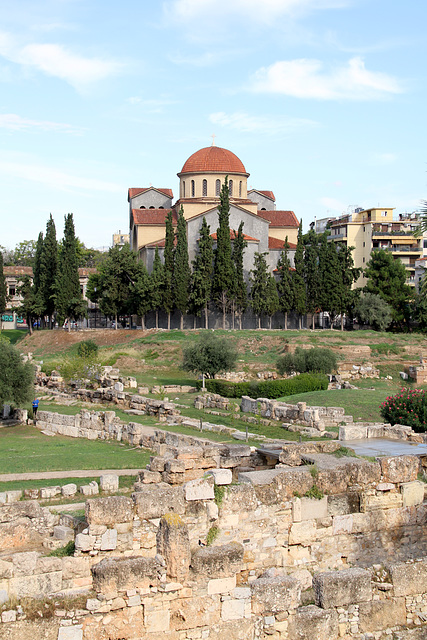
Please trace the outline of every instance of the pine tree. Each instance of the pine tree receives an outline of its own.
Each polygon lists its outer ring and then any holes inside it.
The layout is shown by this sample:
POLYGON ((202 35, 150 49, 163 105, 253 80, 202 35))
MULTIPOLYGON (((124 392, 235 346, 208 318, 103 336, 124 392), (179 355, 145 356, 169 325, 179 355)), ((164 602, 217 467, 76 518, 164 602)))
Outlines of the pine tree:
POLYGON ((213 239, 210 234, 210 228, 204 217, 203 219, 198 244, 198 252, 192 264, 193 268, 191 280, 190 307, 195 316, 200 316, 203 309, 204 310, 205 320, 205 328, 208 329, 208 307, 211 297, 214 251, 213 250, 213 239))
POLYGON ((352 255, 354 247, 347 247, 343 244, 337 247, 338 251, 339 279, 339 284, 338 293, 339 299, 338 308, 341 319, 341 331, 344 327, 344 315, 349 313, 354 307, 357 297, 356 292, 352 290, 353 285, 360 276, 362 269, 354 267, 354 263, 352 255))
POLYGON ((147 270, 143 262, 137 260, 135 253, 135 259, 133 263, 131 261, 131 267, 129 275, 129 279, 131 282, 128 310, 130 314, 134 314, 141 317, 142 329, 145 330, 145 314, 152 308, 151 287, 151 280, 147 270))
POLYGON ((295 310, 299 315, 299 328, 302 329, 302 317, 306 311, 306 292, 304 276, 304 250, 302 234, 302 222, 301 220, 299 227, 297 244, 294 261, 295 261, 295 270, 292 274, 294 299, 294 306, 295 310))
POLYGON ((365 269, 364 274, 367 280, 364 290, 369 293, 380 295, 382 299, 392 307, 393 320, 396 324, 403 325, 403 323, 408 321, 408 305, 412 295, 411 288, 406 283, 407 274, 404 266, 398 259, 394 259, 392 255, 386 251, 379 249, 371 252, 371 257, 365 269))
POLYGON ((340 304, 340 294, 339 290, 340 286, 340 268, 337 249, 337 245, 333 242, 327 242, 326 237, 322 242, 320 253, 320 268, 322 283, 322 310, 328 313, 330 318, 331 328, 332 330, 335 318, 339 312, 340 304))
POLYGON ((44 241, 42 232, 40 232, 38 238, 36 246, 35 258, 34 265, 33 274, 34 278, 33 281, 36 292, 39 292, 40 288, 40 277, 41 261, 41 257, 43 249, 43 245, 44 241))
POLYGON ((177 234, 177 241, 175 251, 175 255, 173 277, 173 288, 176 308, 180 311, 180 329, 183 330, 183 315, 187 312, 189 299, 189 293, 191 272, 189 264, 188 251, 186 222, 184 217, 182 205, 178 213, 177 234))
POLYGON ((312 328, 314 331, 315 325, 315 314, 319 309, 320 280, 319 269, 318 242, 318 237, 312 228, 306 236, 305 245, 305 272, 306 294, 306 311, 312 315, 312 328))
POLYGON ((7 294, 7 290, 6 281, 4 276, 3 263, 3 255, 0 250, 0 331, 2 327, 2 316, 6 310, 7 294))
POLYGON ((46 232, 40 257, 40 299, 44 315, 49 317, 49 327, 53 328, 53 317, 55 310, 55 305, 56 283, 58 263, 58 248, 56 238, 56 233, 55 224, 51 214, 46 226, 46 232))
POLYGON ((40 300, 36 293, 35 285, 31 282, 31 278, 28 274, 19 279, 21 282, 17 290, 18 295, 21 299, 21 302, 18 308, 16 308, 16 313, 26 319, 27 324, 30 336, 33 332, 33 322, 41 315, 40 300))
POLYGON ((168 330, 170 330, 171 322, 171 312, 174 306, 173 278, 174 266, 174 233, 172 217, 172 211, 170 210, 167 214, 166 219, 165 238, 164 261, 164 277, 163 300, 163 307, 168 315, 168 330))
POLYGON ((225 329, 226 312, 232 298, 234 287, 233 283, 234 279, 229 221, 229 197, 228 176, 226 176, 220 194, 220 203, 218 207, 218 215, 219 225, 217 231, 217 246, 214 253, 213 298, 215 302, 222 312, 222 328, 225 329))
POLYGON ((280 308, 279 296, 277 290, 276 281, 273 275, 270 274, 268 277, 267 286, 265 294, 266 301, 265 302, 265 311, 269 319, 269 328, 272 329, 272 317, 280 308))
POLYGON ((159 309, 161 309, 163 305, 164 272, 164 265, 162 264, 157 246, 156 246, 152 272, 150 275, 151 284, 150 282, 151 296, 151 307, 155 312, 155 324, 157 330, 158 328, 158 323, 159 309))
POLYGON ((288 312, 294 308, 294 299, 293 282, 290 261, 288 255, 289 248, 288 237, 286 236, 283 249, 280 256, 277 266, 277 268, 279 275, 279 279, 277 286, 279 297, 280 310, 284 313, 285 321, 285 331, 287 328, 288 312))
MULTIPOLYGON (((239 226, 237 234, 234 231, 234 238, 232 254, 232 259, 234 267, 234 282, 233 305, 239 319, 239 328, 242 329, 242 315, 247 307, 247 289, 244 277, 243 263, 244 251, 247 246, 247 243, 244 237, 243 230, 244 223, 242 221, 239 226)), ((233 329, 234 327, 234 316, 233 318, 233 329)))
POLYGON ((251 304, 253 311, 258 317, 258 329, 261 329, 261 316, 268 313, 269 307, 267 303, 267 291, 269 283, 269 276, 267 264, 265 257, 268 253, 260 253, 256 252, 254 258, 254 267, 251 271, 250 282, 251 280, 251 290, 250 294, 251 298, 251 304))
POLYGON ((65 218, 64 235, 59 256, 59 264, 56 281, 55 290, 55 303, 58 320, 61 325, 64 321, 68 321, 68 330, 71 331, 71 319, 75 320, 86 314, 86 304, 82 296, 80 285, 78 269, 77 244, 73 219, 73 214, 69 213, 65 218))

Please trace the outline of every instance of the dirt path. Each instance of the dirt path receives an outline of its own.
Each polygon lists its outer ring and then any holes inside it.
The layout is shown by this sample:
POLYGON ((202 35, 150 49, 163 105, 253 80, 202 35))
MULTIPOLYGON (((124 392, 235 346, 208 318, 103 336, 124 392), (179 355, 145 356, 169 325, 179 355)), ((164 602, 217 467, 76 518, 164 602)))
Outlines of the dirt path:
POLYGON ((115 474, 121 476, 136 476, 140 470, 136 469, 109 469, 107 470, 78 470, 64 471, 42 472, 7 474, 0 474, 0 482, 5 482, 23 480, 39 480, 61 478, 74 478, 97 477, 107 474, 115 474))

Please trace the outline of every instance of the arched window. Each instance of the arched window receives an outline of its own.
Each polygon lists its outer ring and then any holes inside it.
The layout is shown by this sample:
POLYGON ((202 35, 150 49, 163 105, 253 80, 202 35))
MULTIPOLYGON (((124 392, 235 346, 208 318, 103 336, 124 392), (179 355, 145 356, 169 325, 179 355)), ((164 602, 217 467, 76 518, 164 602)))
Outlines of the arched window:
POLYGON ((162 206, 157 207, 160 209, 164 209, 164 207, 162 206))
POLYGON ((203 181, 202 191, 202 195, 204 196, 207 196, 207 181, 205 178, 203 181))
POLYGON ((215 194, 216 196, 220 196, 221 184, 220 180, 218 179, 217 178, 215 185, 215 194))
POLYGON ((266 210, 266 208, 264 207, 262 207, 261 210, 266 210))
POLYGON ((191 196, 194 197, 195 197, 195 181, 193 180, 191 180, 191 196))
POLYGON ((232 196, 233 196, 233 180, 230 180, 229 183, 229 195, 232 196))
POLYGON ((185 199, 185 181, 183 181, 183 194, 182 194, 185 199))
POLYGON ((242 181, 240 181, 239 184, 239 196, 241 199, 242 195, 242 181))
POLYGON ((145 207, 146 206, 142 205, 141 204, 140 209, 145 209, 145 207))
POLYGON ((155 209, 155 207, 154 206, 150 206, 149 209, 155 209))

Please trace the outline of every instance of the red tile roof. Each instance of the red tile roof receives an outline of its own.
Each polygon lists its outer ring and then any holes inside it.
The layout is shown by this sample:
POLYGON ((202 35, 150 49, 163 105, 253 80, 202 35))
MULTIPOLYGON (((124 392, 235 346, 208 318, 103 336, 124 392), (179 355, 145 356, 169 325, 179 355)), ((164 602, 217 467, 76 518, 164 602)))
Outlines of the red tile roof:
MULTIPOLYGON (((134 224, 141 225, 165 225, 166 221, 166 217, 168 213, 171 209, 132 209, 132 215, 134 224)), ((173 224, 177 224, 177 217, 176 213, 174 209, 172 209, 172 217, 173 224)))
POLYGON ((153 189, 162 193, 168 197, 173 199, 173 193, 171 189, 160 188, 152 187, 153 186, 146 188, 129 188, 128 193, 128 199, 130 199, 151 189, 153 189))
MULTIPOLYGON (((268 240, 268 245, 269 249, 278 249, 282 250, 284 247, 284 241, 273 237, 269 237, 268 240)), ((296 244, 288 242, 290 251, 291 250, 296 250, 296 244)))
POLYGON ((26 266, 4 266, 3 268, 3 272, 5 276, 11 276, 26 275, 33 276, 33 271, 32 267, 26 266))
POLYGON ((274 210, 268 211, 262 210, 258 210, 257 213, 258 216, 270 221, 271 226, 280 227, 289 227, 298 228, 299 224, 298 220, 295 215, 293 211, 274 210))
POLYGON ((249 193, 253 191, 254 191, 261 194, 266 197, 274 201, 275 201, 275 197, 273 192, 268 190, 261 190, 255 189, 251 189, 247 191, 249 193))
MULTIPOLYGON (((165 246, 165 237, 160 240, 151 242, 141 246, 140 248, 146 247, 149 248, 153 247, 164 248, 165 246)), ((175 234, 174 239, 174 246, 176 246, 177 242, 177 237, 175 234)))
POLYGON ((91 276, 89 275, 93 274, 97 273, 97 268, 79 268, 78 271, 80 277, 87 276, 91 276))
POLYGON ((236 173, 246 174, 246 170, 242 162, 235 154, 228 150, 215 146, 211 146, 199 150, 189 157, 182 168, 181 173, 209 172, 236 173))
MULTIPOLYGON (((249 242, 259 242, 259 239, 243 234, 244 239, 249 242)), ((234 240, 237 235, 235 231, 230 229, 230 240, 234 240)), ((210 235, 215 241, 217 238, 217 233, 214 233, 210 235)))

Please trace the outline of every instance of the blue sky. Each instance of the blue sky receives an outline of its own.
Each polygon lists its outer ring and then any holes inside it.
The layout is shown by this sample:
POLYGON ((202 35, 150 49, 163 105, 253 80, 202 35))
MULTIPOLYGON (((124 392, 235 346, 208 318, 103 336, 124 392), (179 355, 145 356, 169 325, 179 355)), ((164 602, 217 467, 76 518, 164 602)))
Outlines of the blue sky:
POLYGON ((58 237, 62 236, 64 215, 73 211, 77 233, 87 246, 109 246, 113 231, 128 231, 127 187, 169 187, 178 195, 178 173, 191 153, 213 142, 238 154, 250 175, 248 185, 275 193, 278 209, 293 209, 306 230, 313 217, 342 214, 350 205, 396 207, 396 213, 416 210, 427 196, 426 91, 426 3, 419 0, 404 4, 399 0, 262 0, 122 0, 18 0, 14 3, 2 1, 0 26, 0 244, 10 248, 22 240, 35 239, 51 212, 55 219, 58 237))

